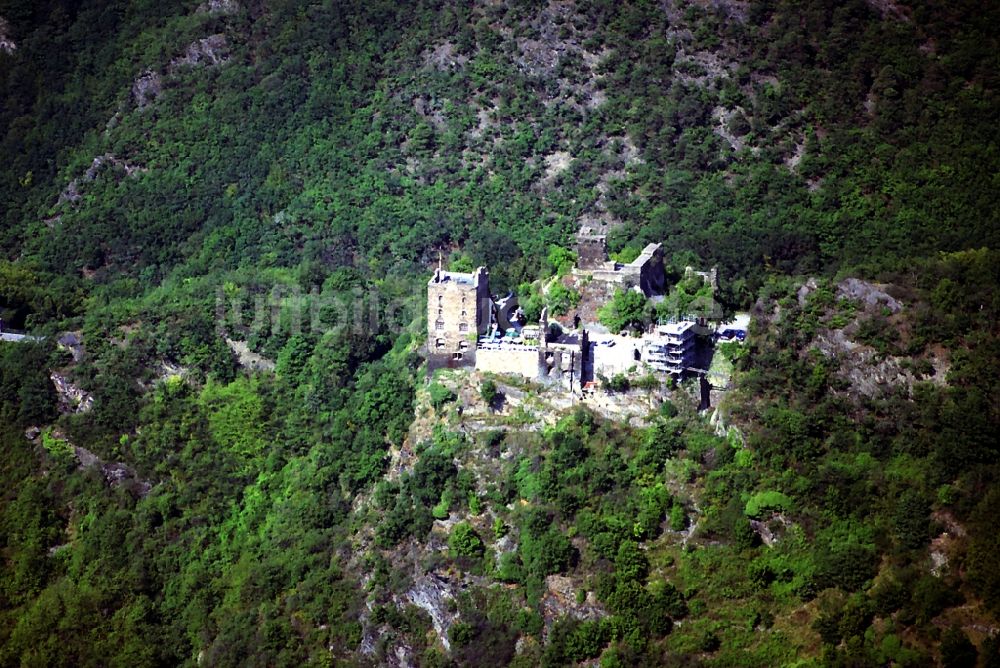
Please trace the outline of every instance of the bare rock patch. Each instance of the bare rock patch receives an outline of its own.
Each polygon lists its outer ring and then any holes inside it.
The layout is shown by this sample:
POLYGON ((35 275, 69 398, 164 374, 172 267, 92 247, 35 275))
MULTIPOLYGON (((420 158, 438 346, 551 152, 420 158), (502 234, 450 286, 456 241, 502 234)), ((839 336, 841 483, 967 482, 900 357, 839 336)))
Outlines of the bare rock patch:
POLYGON ((10 27, 8 22, 2 17, 0 17, 0 52, 9 54, 13 54, 16 50, 17 46, 13 39, 10 36, 10 27))

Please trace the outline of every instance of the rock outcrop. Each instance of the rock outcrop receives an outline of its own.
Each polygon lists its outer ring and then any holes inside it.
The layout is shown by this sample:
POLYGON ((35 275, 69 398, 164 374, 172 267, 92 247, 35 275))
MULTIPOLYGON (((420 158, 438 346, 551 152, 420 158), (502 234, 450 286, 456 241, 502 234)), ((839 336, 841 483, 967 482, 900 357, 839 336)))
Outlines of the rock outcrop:
POLYGON ((183 55, 172 60, 168 68, 169 73, 175 73, 178 68, 203 66, 212 67, 221 65, 229 60, 229 46, 225 35, 215 34, 208 37, 195 41, 188 46, 183 55))
POLYGON ((406 592, 405 597, 408 601, 427 612, 431 619, 432 624, 439 639, 446 650, 450 649, 448 631, 458 618, 457 614, 453 610, 454 591, 452 585, 448 581, 433 573, 430 573, 418 578, 411 589, 406 592))
POLYGON ((55 372, 50 372, 50 378, 57 391, 59 411, 64 414, 89 412, 92 408, 94 400, 92 396, 71 382, 64 376, 55 372))
POLYGON ((131 99, 138 109, 142 110, 151 105, 162 92, 162 78, 160 74, 148 68, 140 74, 133 82, 131 90, 131 99))
POLYGON ((237 356, 239 364, 244 368, 255 371, 274 371, 275 367, 275 362, 251 351, 247 342, 226 338, 226 343, 237 356))
POLYGON ((238 13, 241 9, 239 3, 235 0, 206 0, 197 8, 196 12, 202 14, 225 15, 238 13))
POLYGON ((110 153, 105 154, 95 157, 83 176, 72 180, 59 196, 58 203, 76 203, 82 196, 80 189, 81 183, 94 181, 104 168, 120 171, 129 177, 148 171, 147 168, 133 164, 110 153))
POLYGON ((868 282, 855 278, 848 278, 837 285, 837 293, 839 297, 850 299, 861 303, 866 309, 877 308, 886 308, 892 313, 898 313, 903 307, 898 301, 886 292, 886 286, 868 282))
POLYGON ((81 332, 66 332, 58 338, 57 343, 59 348, 69 352, 72 357, 74 364, 82 361, 85 351, 81 332))
POLYGON ((12 54, 17 50, 17 45, 10 36, 10 28, 8 23, 4 18, 0 17, 0 53, 12 54))
POLYGON ((25 437, 30 441, 34 442, 41 438, 56 442, 69 449, 80 470, 92 468, 99 469, 106 483, 112 487, 126 487, 135 497, 146 497, 152 489, 152 483, 139 477, 135 470, 122 462, 104 462, 100 456, 89 450, 71 443, 64 433, 55 428, 43 435, 41 428, 33 427, 25 431, 25 437))

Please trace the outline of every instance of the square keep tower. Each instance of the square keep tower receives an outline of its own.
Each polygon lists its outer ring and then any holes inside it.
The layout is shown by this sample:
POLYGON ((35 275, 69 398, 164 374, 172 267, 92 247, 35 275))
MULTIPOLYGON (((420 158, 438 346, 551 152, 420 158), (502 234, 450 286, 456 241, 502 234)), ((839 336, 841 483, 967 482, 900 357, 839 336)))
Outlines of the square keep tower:
POLYGON ((427 320, 428 324, 428 352, 436 356, 447 356, 454 361, 473 360, 477 336, 487 332, 490 324, 490 298, 488 280, 488 272, 485 267, 480 267, 471 273, 448 272, 438 267, 428 284, 427 320))

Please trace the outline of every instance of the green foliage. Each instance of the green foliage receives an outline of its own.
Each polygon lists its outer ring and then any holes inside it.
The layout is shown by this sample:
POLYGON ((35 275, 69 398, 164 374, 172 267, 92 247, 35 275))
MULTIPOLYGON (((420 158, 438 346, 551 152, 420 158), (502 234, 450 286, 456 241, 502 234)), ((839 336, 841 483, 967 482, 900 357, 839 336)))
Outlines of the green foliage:
POLYGON ((431 529, 433 517, 446 518, 456 498, 461 498, 458 486, 458 472, 450 455, 445 453, 448 445, 436 444, 421 454, 411 474, 403 477, 396 497, 391 509, 386 513, 376 530, 377 542, 384 547, 391 547, 409 537, 422 537, 431 529))
POLYGON ((623 393, 628 391, 631 387, 631 383, 627 375, 623 373, 616 373, 610 378, 602 378, 602 389, 611 392, 623 393))
POLYGON ((613 298, 598 310, 598 317, 601 323, 607 327, 614 334, 629 328, 641 328, 647 320, 645 311, 646 307, 646 299, 642 293, 630 290, 626 291, 616 290, 613 298))
MULTIPOLYGON (((399 638, 427 665, 563 664, 601 658, 602 665, 653 665, 671 659, 733 665, 786 665, 814 647, 793 627, 756 621, 790 614, 814 595, 841 601, 816 621, 830 665, 920 665, 933 662, 931 621, 971 592, 995 613, 1000 609, 996 530, 999 251, 995 6, 913 3, 904 22, 859 3, 751 3, 735 21, 723 5, 666 13, 647 3, 578 3, 542 32, 522 5, 418 6, 354 2, 247 5, 233 15, 193 12, 195 2, 0 2, 16 52, 0 54, 2 165, 0 169, 0 314, 5 326, 48 336, 43 344, 0 344, 0 554, 0 665, 239 665, 304 665, 354 661, 366 608, 388 634, 368 661, 384 663, 399 638), (717 443, 668 410, 645 432, 577 414, 543 434, 508 436, 512 459, 490 459, 503 476, 486 495, 520 548, 496 565, 508 606, 463 600, 449 658, 427 647, 425 614, 385 603, 408 586, 387 552, 404 540, 424 541, 435 517, 480 509, 462 435, 438 428, 411 469, 373 494, 371 518, 351 508, 385 474, 389 448, 401 446, 412 419, 423 285, 442 248, 456 271, 488 264, 495 293, 516 288, 527 317, 572 312, 581 296, 557 280, 543 295, 542 278, 568 273, 578 220, 624 220, 608 234, 613 259, 629 262, 647 242, 667 242, 669 280, 687 266, 720 266, 720 291, 681 278, 656 316, 756 303, 762 331, 744 346, 720 348, 738 367, 728 410, 747 438, 739 450, 717 443), (859 397, 834 360, 810 352, 827 328, 841 329, 929 382, 859 397), (612 616, 600 621, 556 620, 549 634, 537 607, 546 574, 571 571, 591 585, 612 616), (967 528, 967 550, 941 578, 926 575, 923 549, 939 510, 967 528), (894 313, 842 298, 830 277, 851 272, 895 284, 903 311, 894 313), (667 515, 675 528, 683 511, 667 484, 698 486, 698 528, 685 549, 653 540, 667 515), (56 368, 94 397, 93 411, 60 416, 49 372, 56 368), (136 474, 110 486, 98 468, 76 469, 69 443, 125 466, 136 474), (226 38, 227 62, 181 66, 176 59, 211 34, 226 38), (227 337, 276 362, 275 374, 240 372, 227 337), (358 569, 342 562, 370 521, 378 523, 372 557, 358 569), (82 330, 86 349, 80 363, 53 353, 53 339, 64 330, 82 330), (777 543, 763 550, 747 520, 783 511, 777 543), (568 44, 551 69, 523 59, 525 44, 568 44), (162 79, 161 93, 144 100, 135 77, 147 68, 162 79), (713 80, 692 52, 737 65, 713 80), (820 287, 800 305, 794 275, 817 275, 820 287), (559 150, 575 157, 566 171, 548 175, 545 160, 559 150), (595 75, 601 92, 590 100, 555 99, 590 89, 595 75), (243 316, 220 323, 219 303, 241 307, 243 316), (23 437, 29 425, 59 428, 42 432, 41 447, 23 437), (664 638, 690 602, 693 619, 664 638), (740 151, 717 133, 720 123, 741 140, 740 151), (513 657, 517 633, 537 636, 513 657), (603 57, 584 65, 573 44, 603 57), (660 578, 676 576, 690 601, 660 578), (362 592, 357 569, 372 575, 362 592), (180 376, 162 381, 164 364, 180 376)), ((654 310, 631 291, 616 294, 600 318, 614 332, 648 323, 654 310)), ((937 650, 944 666, 975 662, 967 637, 951 628, 937 650)), ((438 382, 427 389, 438 411, 456 398, 438 382)))
POLYGON ((857 529, 847 523, 837 523, 821 536, 817 537, 818 545, 815 558, 816 564, 815 580, 818 587, 838 587, 848 591, 858 590, 876 574, 878 559, 869 531, 857 529))
POLYGON ((209 382, 199 398, 207 416, 209 432, 216 443, 221 447, 246 460, 252 460, 262 457, 267 444, 264 428, 265 417, 262 398, 254 381, 240 378, 227 386, 209 382))
POLYGON ((684 446, 681 436, 681 428, 677 422, 666 420, 657 420, 647 430, 641 448, 636 454, 635 465, 653 474, 661 472, 664 468, 666 461, 678 453, 684 446))
POLYGON ((700 316, 713 318, 722 314, 715 312, 714 291, 711 285, 703 280, 700 276, 693 275, 676 283, 668 294, 656 306, 656 314, 658 318, 666 319, 677 318, 689 318, 693 316, 700 316))
POLYGON ((293 381, 299 380, 308 363, 310 357, 313 353, 314 345, 308 338, 300 334, 291 337, 278 356, 276 362, 276 373, 293 381))
POLYGON ((577 260, 576 253, 565 248, 553 245, 549 249, 546 259, 550 271, 558 276, 564 276, 570 272, 577 260))
POLYGON ((462 647, 469 644, 473 638, 473 628, 468 624, 461 622, 457 622, 450 627, 448 632, 449 640, 457 646, 462 647))
POLYGON ((546 646, 541 662, 541 666, 559 666, 579 663, 599 656, 611 637, 611 626, 602 621, 586 621, 582 622, 561 617, 552 627, 553 641, 546 646))
POLYGON ((541 316, 541 311, 545 303, 544 298, 539 290, 537 285, 524 283, 520 285, 518 289, 518 302, 520 307, 523 311, 527 322, 531 323, 538 322, 541 316))
POLYGON ((449 263, 448 271, 470 273, 475 269, 472 259, 468 256, 463 254, 458 256, 453 256, 449 263))
POLYGON ((556 281, 550 285, 545 295, 545 302, 548 307, 550 315, 557 316, 564 315, 579 304, 581 297, 580 293, 570 288, 566 287, 563 283, 556 281))
POLYGON ((609 254, 610 258, 622 264, 629 264, 639 257, 643 249, 637 245, 627 245, 619 251, 609 254))
POLYGON ((855 336, 856 340, 871 346, 883 354, 893 354, 899 351, 897 344, 900 338, 898 331, 884 316, 874 315, 860 321, 855 336))
POLYGON ((630 580, 644 582, 649 566, 647 558, 635 542, 627 540, 620 543, 615 560, 615 572, 619 581, 630 580))
POLYGON ((453 527, 448 537, 449 554, 453 557, 464 557, 476 559, 482 558, 485 550, 485 547, 481 539, 472 526, 465 522, 460 522, 453 527))
POLYGON ((552 528, 539 534, 529 532, 526 536, 522 534, 522 543, 519 549, 519 553, 521 560, 524 565, 526 577, 542 577, 566 571, 574 562, 576 558, 576 550, 565 536, 556 529, 552 528))
POLYGON ((56 416, 56 397, 54 388, 48 376, 47 371, 51 349, 43 343, 23 343, 0 343, 0 415, 5 423, 22 426, 45 424, 56 416))
POLYGON ((976 648, 959 626, 952 626, 942 634, 940 651, 941 655, 941 665, 948 668, 970 667, 977 665, 978 653, 976 648))
POLYGON ((1000 614, 1000 548, 1000 535, 989 527, 995 522, 996 513, 1000 508, 1000 491, 993 489, 977 505, 972 515, 975 530, 969 546, 967 561, 970 582, 989 607, 995 613, 1000 614))
POLYGON ((749 518, 760 519, 774 512, 781 512, 791 510, 793 506, 792 500, 782 493, 775 491, 762 491, 752 495, 746 503, 744 512, 749 518))
POLYGON ((446 488, 441 496, 441 500, 431 508, 431 513, 434 518, 440 520, 444 520, 448 518, 450 514, 450 510, 453 503, 452 495, 450 489, 446 488))
MULTIPOLYGON (((634 381, 632 384, 635 388, 649 392, 654 392, 660 389, 661 385, 660 380, 650 373, 643 376, 634 381)), ((668 407, 666 411, 670 410, 668 407)))
POLYGON ((64 463, 69 462, 74 456, 74 451, 72 446, 69 442, 62 438, 57 438, 51 431, 47 429, 41 433, 40 437, 42 445, 46 452, 55 460, 64 463))
POLYGON ((675 502, 670 511, 670 526, 673 531, 682 531, 686 529, 688 525, 688 518, 684 506, 675 502))
POLYGON ((428 392, 430 396, 431 404, 438 411, 442 410, 446 404, 456 400, 456 394, 448 388, 435 381, 428 386, 428 392))
POLYGON ((499 516, 494 521, 492 528, 494 537, 496 540, 500 540, 509 533, 509 528, 499 516))
POLYGON ((494 406, 501 396, 501 394, 495 382, 491 379, 485 379, 480 385, 480 398, 490 407, 494 406))
POLYGON ((929 539, 930 529, 929 525, 930 505, 918 491, 908 490, 902 493, 896 504, 893 520, 897 535, 903 547, 911 549, 921 548, 929 539))

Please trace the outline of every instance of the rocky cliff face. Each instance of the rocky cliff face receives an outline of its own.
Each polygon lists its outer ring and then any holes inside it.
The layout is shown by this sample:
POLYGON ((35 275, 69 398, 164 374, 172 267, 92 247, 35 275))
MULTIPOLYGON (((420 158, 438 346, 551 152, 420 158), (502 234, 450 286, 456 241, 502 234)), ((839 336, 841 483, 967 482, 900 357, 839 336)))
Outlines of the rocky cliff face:
POLYGON ((17 50, 17 45, 10 36, 10 28, 8 22, 2 17, 0 17, 0 53, 12 54, 17 50))
POLYGON ((825 358, 824 368, 829 369, 834 381, 828 391, 860 399, 875 399, 900 391, 909 397, 915 384, 924 380, 943 386, 950 364, 947 353, 938 347, 910 354, 910 332, 913 315, 912 305, 892 295, 899 292, 897 286, 873 283, 855 278, 849 278, 832 285, 809 279, 797 287, 795 302, 757 302, 755 314, 763 334, 787 341, 797 348, 802 359, 815 363, 825 358))
POLYGON ((218 15, 233 14, 237 13, 241 10, 241 6, 237 0, 207 0, 198 7, 197 11, 200 13, 218 15))

